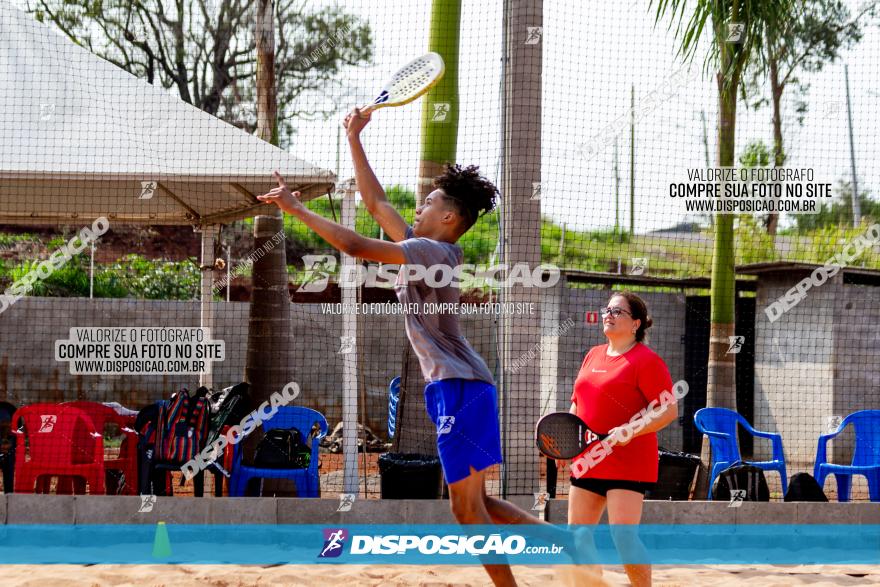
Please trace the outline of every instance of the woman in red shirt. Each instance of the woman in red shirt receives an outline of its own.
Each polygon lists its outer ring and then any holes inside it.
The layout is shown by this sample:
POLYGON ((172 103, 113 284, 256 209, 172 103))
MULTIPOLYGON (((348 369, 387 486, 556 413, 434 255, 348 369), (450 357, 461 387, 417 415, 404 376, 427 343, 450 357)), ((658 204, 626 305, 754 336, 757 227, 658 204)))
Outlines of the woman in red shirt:
MULTIPOLYGON (((602 458, 578 457, 572 471, 568 516, 570 524, 597 525, 607 505, 609 523, 613 526, 636 525, 640 522, 645 491, 656 484, 658 472, 658 449, 657 432, 677 418, 677 405, 673 402, 658 415, 638 416, 654 400, 660 401, 660 392, 672 390, 673 384, 667 366, 657 354, 643 343, 646 331, 652 324, 644 301, 632 292, 621 292, 612 296, 603 312, 603 330, 608 343, 594 347, 587 353, 575 382, 570 412, 576 414, 593 430, 615 435, 618 441, 602 458), (628 424, 632 434, 617 434, 624 424, 628 424)), ((636 532, 623 532, 618 529, 613 534, 617 548, 622 554, 628 552, 640 559, 647 556, 636 532)), ((651 567, 647 564, 626 564, 625 569, 634 587, 651 586, 651 567)))

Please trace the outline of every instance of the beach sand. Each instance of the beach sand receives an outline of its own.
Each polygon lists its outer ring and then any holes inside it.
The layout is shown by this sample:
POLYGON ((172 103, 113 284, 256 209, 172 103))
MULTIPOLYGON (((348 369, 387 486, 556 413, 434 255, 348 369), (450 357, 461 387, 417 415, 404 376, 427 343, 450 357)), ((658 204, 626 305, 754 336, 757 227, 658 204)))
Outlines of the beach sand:
MULTIPOLYGON (((233 565, 7 565, 0 568, 0 585, 28 587, 73 586, 117 586, 180 587, 201 586, 224 587, 277 586, 322 586, 326 585, 426 587, 491 585, 485 571, 479 566, 456 567, 441 565, 433 566, 295 565, 268 567, 233 565)), ((696 565, 685 567, 655 566, 654 571, 654 587, 677 587, 709 585, 713 587, 807 585, 814 587, 846 585, 880 585, 880 565, 866 566, 794 565, 790 566, 752 565, 725 565, 713 566, 696 565)), ((519 585, 541 587, 569 585, 560 573, 561 567, 515 566, 514 571, 519 585)), ((603 579, 612 586, 629 584, 621 567, 605 567, 603 579)), ((581 580, 578 585, 601 585, 602 581, 581 580)))

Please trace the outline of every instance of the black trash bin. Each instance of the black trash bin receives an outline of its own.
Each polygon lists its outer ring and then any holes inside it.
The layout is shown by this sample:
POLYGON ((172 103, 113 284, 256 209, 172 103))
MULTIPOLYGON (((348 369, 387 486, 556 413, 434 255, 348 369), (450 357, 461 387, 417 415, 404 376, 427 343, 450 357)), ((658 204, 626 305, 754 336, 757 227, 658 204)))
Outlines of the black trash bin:
POLYGON ((655 500, 680 500, 685 501, 689 499, 689 490, 700 463, 700 459, 698 456, 682 452, 674 452, 660 449, 658 481, 656 489, 646 492, 645 498, 655 500))
POLYGON ((380 475, 380 485, 381 499, 437 499, 441 497, 442 485, 442 469, 439 459, 433 456, 413 453, 386 453, 379 456, 378 463, 380 475))

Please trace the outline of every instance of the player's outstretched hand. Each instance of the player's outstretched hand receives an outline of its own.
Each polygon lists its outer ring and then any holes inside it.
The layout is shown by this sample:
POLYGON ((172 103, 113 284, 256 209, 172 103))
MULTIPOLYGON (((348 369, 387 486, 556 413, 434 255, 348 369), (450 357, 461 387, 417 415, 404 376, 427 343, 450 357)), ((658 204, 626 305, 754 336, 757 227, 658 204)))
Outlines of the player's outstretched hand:
POLYGON ((343 125, 347 132, 348 136, 358 136, 371 119, 371 112, 362 113, 359 108, 355 108, 344 118, 343 125))
POLYGON ((284 212, 291 214, 300 209, 304 209, 304 205, 300 200, 300 191, 291 192, 280 173, 276 170, 274 175, 278 183, 278 187, 274 188, 267 193, 256 197, 262 202, 276 205, 284 212))

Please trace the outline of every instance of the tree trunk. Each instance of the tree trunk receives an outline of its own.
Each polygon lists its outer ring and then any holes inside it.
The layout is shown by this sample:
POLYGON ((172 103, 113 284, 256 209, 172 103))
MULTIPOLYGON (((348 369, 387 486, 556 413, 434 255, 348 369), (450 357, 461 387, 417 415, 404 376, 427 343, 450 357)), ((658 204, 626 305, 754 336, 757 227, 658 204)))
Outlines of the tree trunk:
MULTIPOLYGON (((784 166, 786 156, 784 151, 781 124, 781 99, 784 88, 780 83, 779 76, 779 63, 775 52, 775 38, 771 27, 767 27, 767 50, 769 66, 769 74, 771 86, 771 97, 773 113, 773 134, 774 140, 773 151, 775 168, 784 166)), ((774 245, 778 227, 779 213, 770 213, 768 218, 767 231, 771 238, 774 245)))
MULTIPOLYGON (((729 339, 735 333, 735 275, 734 216, 730 214, 719 214, 715 223, 715 236, 710 295, 711 305, 710 345, 707 369, 707 407, 722 407, 736 409, 735 367, 735 355, 728 353, 729 339)), ((742 66, 736 62, 736 45, 721 40, 721 69, 716 75, 719 93, 718 166, 723 167, 733 167, 735 158, 735 134, 737 95, 742 66), (732 72, 727 80, 723 74, 732 72)), ((711 461, 709 441, 704 436, 701 453, 702 464, 696 490, 698 498, 706 495, 708 488, 708 466, 711 461)))
POLYGON ((426 196, 433 190, 431 180, 442 172, 445 162, 454 163, 456 158, 459 112, 458 78, 457 73, 459 46, 461 10, 461 0, 433 0, 429 50, 440 54, 445 62, 445 74, 435 87, 430 90, 424 101, 422 111, 422 140, 419 170, 418 203, 421 204, 426 196), (448 104, 447 110, 443 104, 448 104))
MULTIPOLYGON (((283 240, 273 245, 272 236, 283 230, 283 214, 276 208, 266 208, 266 215, 256 216, 254 224, 254 248, 266 253, 255 261, 252 270, 252 290, 248 328, 245 379, 249 382, 253 407, 268 399, 273 392, 279 391, 293 378, 289 367, 290 347, 290 302, 285 248, 283 240)), ((277 122, 277 104, 274 65, 274 0, 258 0, 255 4, 255 31, 257 66, 257 135, 264 140, 276 145, 278 141, 277 122)), ((243 446, 246 455, 251 455, 263 431, 259 429, 244 441, 243 446)))

